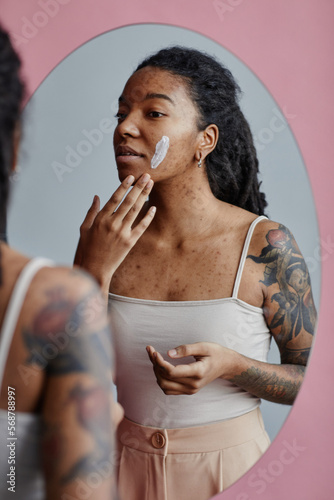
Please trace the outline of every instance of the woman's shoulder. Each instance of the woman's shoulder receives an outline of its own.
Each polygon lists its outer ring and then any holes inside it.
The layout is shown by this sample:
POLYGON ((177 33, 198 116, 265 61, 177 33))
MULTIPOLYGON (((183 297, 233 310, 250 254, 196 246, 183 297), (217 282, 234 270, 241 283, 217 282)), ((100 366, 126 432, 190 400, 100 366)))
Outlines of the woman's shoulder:
POLYGON ((60 284, 74 295, 84 293, 89 289, 98 287, 93 277, 83 270, 75 266, 74 267, 58 265, 50 259, 42 257, 32 258, 25 255, 5 245, 1 245, 0 250, 0 270, 6 284, 11 285, 10 281, 16 282, 19 276, 29 264, 35 261, 37 265, 35 273, 31 281, 31 288, 42 288, 60 284))
POLYGON ((282 224, 272 220, 267 215, 259 215, 244 209, 240 207, 223 202, 219 202, 218 208, 219 210, 219 219, 221 220, 223 227, 228 226, 235 230, 238 233, 243 234, 249 230, 253 223, 253 235, 266 238, 267 233, 272 230, 282 230, 288 232, 290 231, 282 224))
POLYGON ((290 249, 300 252, 300 251, 293 235, 289 228, 280 222, 272 220, 268 217, 255 214, 236 206, 230 205, 225 208, 225 219, 230 227, 243 238, 251 229, 251 238, 249 246, 250 252, 254 254, 260 254, 264 251, 268 251, 274 248, 278 251, 286 251, 290 249))
POLYGON ((259 221, 254 229, 250 245, 250 249, 255 253, 260 254, 275 249, 280 253, 285 251, 294 250, 300 252, 298 246, 292 233, 287 226, 279 222, 271 220, 267 218, 259 219, 259 221))
POLYGON ((280 250, 292 245, 298 250, 298 246, 292 233, 288 227, 282 223, 271 219, 267 216, 259 215, 256 214, 234 205, 228 204, 224 202, 219 202, 218 209, 218 217, 215 221, 215 227, 222 232, 228 231, 234 233, 236 238, 242 240, 251 228, 251 235, 250 248, 260 250, 269 245, 280 250), (221 222, 216 224, 217 219, 221 222))
POLYGON ((76 325, 85 323, 86 316, 92 316, 91 325, 94 329, 96 317, 100 318, 106 308, 98 285, 92 277, 80 269, 74 268, 55 266, 50 267, 46 265, 37 273, 31 284, 22 310, 22 314, 30 324, 35 323, 36 318, 42 318, 47 320, 47 322, 61 322, 63 329, 74 320, 76 325))
POLYGON ((67 294, 75 300, 79 300, 83 296, 90 292, 99 291, 99 287, 93 277, 86 272, 76 267, 49 265, 46 263, 38 272, 31 286, 34 288, 44 290, 48 290, 52 288, 66 290, 67 294))
POLYGON ((32 259, 6 246, 1 245, 1 259, 2 281, 1 285, 2 293, 1 307, 3 316, 11 296, 15 294, 25 293, 23 305, 21 310, 20 319, 29 322, 43 311, 47 310, 50 318, 57 315, 60 309, 67 310, 68 314, 74 313, 77 308, 85 309, 89 297, 102 300, 99 288, 94 279, 87 273, 81 270, 64 266, 57 266, 51 261, 42 258, 32 259), (30 282, 26 284, 27 289, 19 291, 18 279, 33 260, 38 264, 35 269, 35 273, 31 275, 30 282))

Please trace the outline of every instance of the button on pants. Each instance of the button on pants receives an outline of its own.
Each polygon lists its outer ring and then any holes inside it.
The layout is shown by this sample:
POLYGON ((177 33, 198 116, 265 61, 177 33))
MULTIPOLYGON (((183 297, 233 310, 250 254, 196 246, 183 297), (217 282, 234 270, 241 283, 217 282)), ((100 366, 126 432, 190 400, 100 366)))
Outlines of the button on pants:
POLYGON ((119 456, 118 478, 121 500, 207 500, 232 484, 251 468, 269 446, 270 442, 264 427, 261 412, 258 408, 246 414, 226 421, 203 426, 178 429, 164 429, 142 426, 125 418, 121 423, 118 430, 119 456))

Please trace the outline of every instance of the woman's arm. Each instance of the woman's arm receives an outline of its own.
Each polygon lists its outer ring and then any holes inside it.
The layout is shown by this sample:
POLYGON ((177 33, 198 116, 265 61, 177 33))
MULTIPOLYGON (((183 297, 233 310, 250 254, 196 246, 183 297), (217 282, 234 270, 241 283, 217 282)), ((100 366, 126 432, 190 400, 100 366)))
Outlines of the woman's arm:
POLYGON ((42 305, 37 308, 32 319, 23 331, 23 339, 28 354, 24 369, 25 374, 30 374, 29 383, 33 383, 35 378, 31 374, 45 372, 45 381, 40 398, 42 411, 42 461, 46 482, 47 500, 57 500, 61 498, 81 498, 101 500, 108 498, 113 500, 117 498, 113 470, 117 458, 113 446, 115 426, 112 421, 112 408, 113 404, 111 390, 111 349, 110 334, 104 301, 98 288, 92 280, 77 271, 53 269, 54 279, 48 275, 48 285, 44 287, 44 294, 39 296, 42 305))
POLYGON ((168 353, 171 358, 180 358, 193 355, 197 361, 188 365, 174 366, 163 359, 160 353, 155 353, 153 346, 147 348, 159 385, 166 394, 193 394, 218 377, 228 380, 258 397, 274 402, 285 404, 292 404, 301 385, 312 342, 316 319, 316 313, 312 296, 310 280, 306 264, 292 235, 283 225, 276 226, 265 233, 265 241, 257 255, 247 256, 261 267, 261 283, 264 299, 264 314, 269 328, 279 348, 282 364, 278 365, 257 361, 218 344, 206 342, 180 346, 168 353))
POLYGON ((168 352, 169 356, 174 359, 192 356, 197 360, 193 363, 174 366, 163 358, 161 354, 155 351, 152 346, 148 346, 147 350, 153 365, 157 381, 164 393, 168 395, 195 394, 202 388, 217 378, 228 380, 254 395, 267 400, 283 404, 292 404, 299 390, 303 377, 305 366, 289 364, 283 365, 278 365, 257 361, 242 355, 233 350, 227 348, 215 343, 205 342, 201 342, 180 346, 168 352))
POLYGON ((268 400, 281 403, 292 404, 297 394, 303 379, 306 365, 308 360, 316 324, 316 312, 313 300, 309 274, 306 264, 294 238, 286 227, 280 225, 276 228, 270 229, 266 234, 266 244, 262 249, 259 256, 249 255, 248 258, 263 267, 263 278, 261 282, 263 287, 264 301, 264 314, 269 328, 278 346, 281 357, 281 365, 269 365, 245 358, 240 360, 240 364, 238 370, 230 380, 251 393, 268 400))

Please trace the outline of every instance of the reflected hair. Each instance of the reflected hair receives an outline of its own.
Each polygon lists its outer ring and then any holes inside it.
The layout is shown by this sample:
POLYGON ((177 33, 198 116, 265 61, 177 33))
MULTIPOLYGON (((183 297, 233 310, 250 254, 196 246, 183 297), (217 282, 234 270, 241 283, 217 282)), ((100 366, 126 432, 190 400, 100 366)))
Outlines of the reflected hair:
MULTIPOLYGON (((9 178, 12 165, 14 150, 14 135, 16 127, 20 120, 21 106, 24 91, 24 87, 19 74, 21 65, 19 58, 12 46, 8 33, 0 26, 0 219, 4 225, 5 214, 8 200, 9 184, 9 178)), ((0 227, 0 232, 4 231, 4 227, 0 227)))
POLYGON ((260 191, 260 184, 258 178, 258 161, 251 131, 248 123, 239 105, 241 91, 231 72, 213 57, 197 50, 179 46, 174 46, 162 50, 150 56, 137 66, 135 72, 145 67, 152 67, 162 69, 180 77, 185 81, 188 92, 198 111, 198 130, 204 130, 209 124, 215 124, 219 130, 219 137, 216 147, 205 159, 206 170, 211 190, 216 198, 262 216, 267 205, 265 194, 260 191))

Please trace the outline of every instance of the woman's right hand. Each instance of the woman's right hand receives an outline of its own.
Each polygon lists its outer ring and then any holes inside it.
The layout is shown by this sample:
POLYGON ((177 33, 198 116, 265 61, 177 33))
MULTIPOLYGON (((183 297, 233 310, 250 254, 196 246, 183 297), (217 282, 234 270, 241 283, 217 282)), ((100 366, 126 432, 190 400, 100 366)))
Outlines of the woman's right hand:
POLYGON ((144 204, 153 186, 153 182, 148 174, 144 174, 137 181, 130 192, 125 196, 126 192, 134 182, 134 176, 130 175, 121 184, 101 210, 99 197, 95 196, 92 204, 80 228, 80 237, 75 257, 74 264, 88 271, 99 283, 104 294, 108 294, 111 279, 115 271, 152 221, 156 210, 155 206, 151 207, 143 218, 133 228, 132 226, 144 204))

